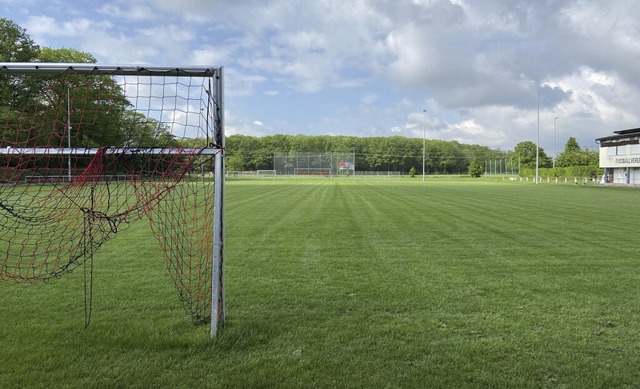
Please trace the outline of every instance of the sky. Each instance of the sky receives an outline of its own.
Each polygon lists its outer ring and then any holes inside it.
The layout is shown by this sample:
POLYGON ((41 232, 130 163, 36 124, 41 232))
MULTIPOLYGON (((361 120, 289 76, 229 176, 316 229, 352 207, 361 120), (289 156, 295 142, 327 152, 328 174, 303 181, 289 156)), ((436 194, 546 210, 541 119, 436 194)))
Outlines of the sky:
POLYGON ((281 134, 423 137, 511 150, 522 141, 538 142, 548 155, 561 152, 569 137, 574 137, 582 148, 597 149, 596 138, 613 135, 613 131, 640 127, 640 3, 636 0, 193 0, 0 0, 0 15, 20 25, 40 47, 73 48, 92 54, 101 64, 172 66, 225 66, 225 133, 258 136, 281 134))

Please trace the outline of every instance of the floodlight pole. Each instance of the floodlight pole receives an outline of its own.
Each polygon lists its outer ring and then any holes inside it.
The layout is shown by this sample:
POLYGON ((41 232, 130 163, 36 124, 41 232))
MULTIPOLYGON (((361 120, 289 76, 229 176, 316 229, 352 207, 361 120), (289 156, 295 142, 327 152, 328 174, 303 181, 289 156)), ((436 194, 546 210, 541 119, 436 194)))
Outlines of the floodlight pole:
POLYGON ((554 119, 554 123, 553 142, 553 168, 555 168, 556 158, 555 144, 556 130, 556 122, 559 117, 557 115, 554 119))
POLYGON ((425 174, 426 168, 425 170, 426 164, 426 109, 423 109, 423 158, 422 165, 423 163, 422 170, 422 177, 423 183, 425 180, 425 174))
POLYGON ((539 179, 539 153, 540 131, 540 89, 538 86, 537 97, 537 132, 536 151, 536 155, 535 178, 535 183, 537 186, 539 179))

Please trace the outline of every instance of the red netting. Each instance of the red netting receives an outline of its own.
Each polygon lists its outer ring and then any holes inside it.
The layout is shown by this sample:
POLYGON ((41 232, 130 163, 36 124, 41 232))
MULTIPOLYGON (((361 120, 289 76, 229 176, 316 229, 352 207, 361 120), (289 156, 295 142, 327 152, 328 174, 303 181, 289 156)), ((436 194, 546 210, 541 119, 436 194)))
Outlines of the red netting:
POLYGON ((31 282, 58 277, 93 259, 96 250, 140 219, 147 218, 164 251, 167 267, 188 313, 196 320, 206 319, 210 312, 213 219, 214 128, 219 122, 220 103, 211 86, 215 72, 208 76, 158 75, 77 74, 69 69, 55 73, 0 73, 0 279, 18 282, 31 282))

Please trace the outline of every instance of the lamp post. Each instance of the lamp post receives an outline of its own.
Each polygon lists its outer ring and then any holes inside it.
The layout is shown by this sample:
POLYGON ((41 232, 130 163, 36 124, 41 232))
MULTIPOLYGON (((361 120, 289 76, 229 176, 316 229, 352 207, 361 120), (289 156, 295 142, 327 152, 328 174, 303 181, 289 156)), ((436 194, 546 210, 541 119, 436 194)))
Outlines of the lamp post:
POLYGON ((540 147, 540 87, 538 87, 538 136, 536 140, 536 185, 538 185, 538 166, 539 160, 538 162, 539 156, 538 158, 540 147))
POLYGON ((426 156, 426 109, 423 109, 423 158, 422 165, 423 163, 422 170, 422 175, 423 183, 425 180, 425 176, 426 156))
POLYGON ((555 146, 556 127, 556 122, 559 117, 557 115, 554 119, 554 123, 553 142, 553 168, 555 168, 556 157, 555 146))

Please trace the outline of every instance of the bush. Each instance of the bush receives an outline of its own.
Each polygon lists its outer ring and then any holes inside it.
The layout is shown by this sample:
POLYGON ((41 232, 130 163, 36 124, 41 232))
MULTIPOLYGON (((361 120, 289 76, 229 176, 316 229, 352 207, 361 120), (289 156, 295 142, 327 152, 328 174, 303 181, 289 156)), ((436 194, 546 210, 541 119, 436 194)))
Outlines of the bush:
MULTIPOLYGON (((586 178, 599 177, 603 175, 603 169, 593 165, 591 166, 573 166, 567 167, 545 168, 539 168, 538 173, 541 178, 570 177, 586 178)), ((526 169, 521 169, 520 176, 523 177, 535 177, 535 168, 528 168, 526 169)))

